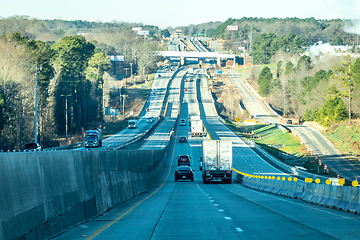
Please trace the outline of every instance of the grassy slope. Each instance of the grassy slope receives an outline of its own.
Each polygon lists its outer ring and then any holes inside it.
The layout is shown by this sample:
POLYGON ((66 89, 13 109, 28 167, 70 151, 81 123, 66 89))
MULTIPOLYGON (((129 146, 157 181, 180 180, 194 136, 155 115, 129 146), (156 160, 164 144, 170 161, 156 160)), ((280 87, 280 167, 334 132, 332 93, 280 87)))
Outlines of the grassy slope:
MULTIPOLYGON (((259 137, 258 139, 253 139, 253 141, 265 147, 267 151, 274 155, 275 157, 279 158, 279 152, 285 152, 294 155, 304 155, 306 152, 306 147, 300 144, 300 138, 296 137, 289 133, 284 133, 276 127, 263 124, 257 124, 254 128, 254 136, 259 137), (275 147, 268 146, 270 145, 275 146, 275 147)), ((242 126, 238 128, 240 134, 249 130, 252 130, 252 126, 242 126)), ((242 134, 246 137, 250 139, 251 135, 242 134)))
POLYGON ((331 127, 327 132, 323 131, 322 133, 335 145, 337 149, 344 153, 351 154, 358 156, 360 155, 360 126, 358 125, 344 126, 346 125, 339 125, 341 126, 337 126, 331 127))
MULTIPOLYGON (((252 135, 243 132, 249 132, 252 130, 252 126, 240 126, 236 125, 232 122, 226 121, 226 124, 234 131, 240 134, 246 138, 250 138, 266 151, 278 159, 295 166, 301 166, 305 168, 312 173, 318 173, 318 161, 313 157, 311 157, 307 151, 306 146, 300 144, 300 139, 294 136, 290 133, 283 133, 281 130, 274 126, 270 126, 263 124, 257 124, 254 128, 254 134, 252 135), (280 154, 286 154, 286 153, 294 156, 293 160, 290 157, 289 159, 283 160, 280 158, 280 154), (258 139, 254 139, 253 137, 259 137, 258 139)), ((326 176, 332 177, 336 175, 331 172, 331 173, 326 176)), ((320 174, 323 174, 323 165, 320 169, 320 174)))

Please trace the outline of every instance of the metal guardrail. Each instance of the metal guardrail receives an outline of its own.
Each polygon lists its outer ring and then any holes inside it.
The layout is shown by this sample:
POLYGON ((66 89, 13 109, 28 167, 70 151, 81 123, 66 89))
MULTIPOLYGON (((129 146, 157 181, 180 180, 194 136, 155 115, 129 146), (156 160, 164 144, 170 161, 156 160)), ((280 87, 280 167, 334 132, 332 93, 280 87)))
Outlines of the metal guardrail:
POLYGON ((43 149, 43 151, 50 151, 63 150, 67 150, 77 148, 84 146, 85 146, 85 141, 81 141, 83 142, 80 142, 68 145, 56 147, 43 149))

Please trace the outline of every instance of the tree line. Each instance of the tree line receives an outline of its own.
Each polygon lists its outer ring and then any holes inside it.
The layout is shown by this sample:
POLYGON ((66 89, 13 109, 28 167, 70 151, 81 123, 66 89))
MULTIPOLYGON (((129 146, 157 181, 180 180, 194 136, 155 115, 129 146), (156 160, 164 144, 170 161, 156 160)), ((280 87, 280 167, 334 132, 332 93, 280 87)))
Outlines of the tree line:
POLYGON ((133 27, 140 27, 144 30, 149 31, 149 38, 161 39, 162 36, 168 37, 170 32, 166 29, 161 29, 157 26, 149 25, 145 25, 142 23, 130 23, 113 21, 111 22, 94 22, 79 20, 71 20, 53 19, 51 20, 47 19, 43 20, 30 18, 29 16, 18 16, 16 15, 8 18, 0 18, 0 37, 16 32, 18 32, 28 37, 33 40, 41 40, 46 42, 49 41, 53 43, 58 42, 63 36, 71 36, 79 34, 98 34, 104 32, 113 32, 115 33, 121 30, 125 30, 130 33, 133 27))
POLYGON ((264 96, 273 107, 281 112, 283 116, 295 117, 301 121, 315 121, 324 126, 329 126, 335 123, 339 123, 348 120, 350 124, 352 118, 359 117, 360 111, 359 105, 360 99, 360 58, 354 59, 350 55, 346 55, 340 59, 330 55, 317 59, 313 59, 305 55, 301 56, 294 54, 278 51, 274 56, 271 63, 276 64, 276 70, 272 71, 269 66, 265 66, 260 73, 257 79, 260 94, 264 96))
POLYGON ((38 141, 45 147, 49 147, 54 144, 51 140, 56 136, 64 136, 81 135, 91 122, 102 122, 104 118, 104 107, 109 106, 110 96, 110 86, 107 82, 116 80, 109 73, 111 64, 107 55, 110 51, 125 55, 125 67, 131 63, 134 74, 137 70, 139 75, 146 74, 156 69, 156 62, 158 58, 152 52, 160 48, 156 42, 146 41, 141 37, 134 34, 129 30, 120 30, 114 33, 95 33, 84 36, 79 35, 62 37, 58 42, 35 40, 19 33, 7 34, 0 39, 0 134, 1 140, 0 149, 22 149, 25 143, 34 141, 35 75, 37 75, 38 89, 38 141), (111 38, 104 43, 100 41, 104 38, 111 38))

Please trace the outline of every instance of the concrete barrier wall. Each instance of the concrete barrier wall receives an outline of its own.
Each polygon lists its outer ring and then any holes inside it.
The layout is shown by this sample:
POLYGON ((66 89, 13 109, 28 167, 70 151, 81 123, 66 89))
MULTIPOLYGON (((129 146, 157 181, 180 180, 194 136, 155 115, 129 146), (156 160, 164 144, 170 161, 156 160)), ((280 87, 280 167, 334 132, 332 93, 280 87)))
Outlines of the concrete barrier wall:
POLYGON ((297 178, 289 175, 287 176, 278 177, 259 175, 254 175, 243 173, 233 168, 235 172, 235 180, 247 187, 283 196, 299 199, 306 202, 317 205, 357 214, 360 214, 360 192, 359 187, 344 186, 321 183, 311 183, 298 180, 297 178))
POLYGON ((84 220, 89 219, 126 200, 143 192, 156 183, 163 170, 166 157, 167 148, 160 150, 132 151, 74 151, 40 152, 25 152, 0 154, 0 239, 46 239, 59 233, 84 220))

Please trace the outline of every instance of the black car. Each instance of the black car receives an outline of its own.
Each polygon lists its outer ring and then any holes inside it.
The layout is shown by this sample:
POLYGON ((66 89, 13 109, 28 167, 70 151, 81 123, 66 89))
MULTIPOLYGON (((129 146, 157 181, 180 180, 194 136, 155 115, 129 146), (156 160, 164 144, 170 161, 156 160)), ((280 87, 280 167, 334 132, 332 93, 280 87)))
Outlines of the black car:
POLYGON ((179 137, 179 143, 183 142, 187 143, 187 138, 183 136, 181 137, 179 137))
POLYGON ((175 181, 180 180, 190 179, 192 181, 194 180, 194 176, 193 171, 191 167, 186 165, 181 165, 183 166, 178 166, 175 172, 175 181))
POLYGON ((180 122, 180 126, 186 126, 186 120, 185 119, 181 119, 180 122))
POLYGON ((25 150, 28 151, 40 151, 42 150, 41 146, 37 143, 27 143, 25 147, 25 150))

